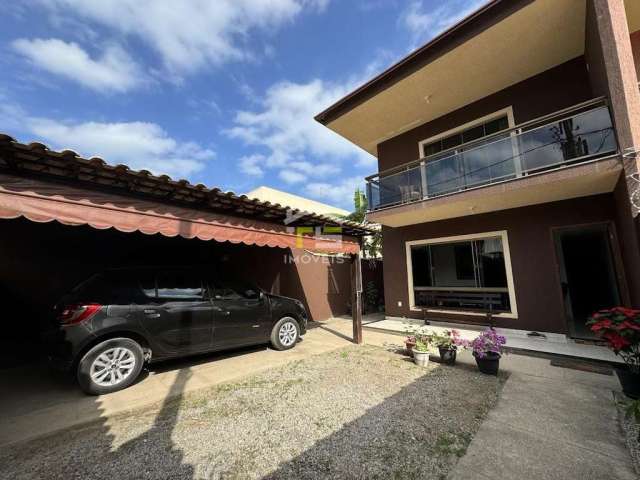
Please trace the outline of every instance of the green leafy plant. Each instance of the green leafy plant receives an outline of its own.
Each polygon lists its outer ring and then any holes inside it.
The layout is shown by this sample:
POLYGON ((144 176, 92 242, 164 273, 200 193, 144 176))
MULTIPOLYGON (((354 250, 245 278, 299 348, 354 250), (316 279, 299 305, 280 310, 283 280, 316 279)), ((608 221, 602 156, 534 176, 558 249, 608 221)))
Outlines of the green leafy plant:
POLYGON ((633 417, 636 423, 640 423, 640 399, 636 399, 629 402, 626 406, 625 412, 627 417, 633 417))
POLYGON ((458 346, 463 347, 467 346, 469 343, 460 338, 459 332, 456 330, 445 330, 442 334, 437 334, 435 332, 432 336, 432 339, 435 346, 439 348, 450 349, 457 349, 458 346))
MULTIPOLYGON (((338 215, 333 215, 337 217, 356 222, 366 224, 367 199, 365 193, 358 188, 355 189, 354 196, 354 211, 346 216, 338 215)), ((382 250, 382 231, 378 231, 374 234, 367 237, 363 247, 364 258, 375 258, 380 257, 382 250)))
POLYGON ((433 334, 423 333, 415 333, 415 343, 414 350, 420 352, 428 352, 430 347, 433 342, 433 334))
POLYGON ((365 305, 365 309, 367 313, 374 312, 378 311, 379 303, 379 294, 378 290, 374 281, 369 281, 366 285, 364 292, 365 305))

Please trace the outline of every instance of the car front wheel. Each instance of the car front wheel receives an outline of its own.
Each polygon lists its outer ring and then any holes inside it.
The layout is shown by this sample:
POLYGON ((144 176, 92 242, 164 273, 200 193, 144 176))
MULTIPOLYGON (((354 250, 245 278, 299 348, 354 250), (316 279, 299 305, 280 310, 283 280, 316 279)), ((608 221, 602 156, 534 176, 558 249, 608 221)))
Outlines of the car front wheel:
POLYGON ((271 343, 276 350, 286 350, 294 347, 299 338, 300 327, 296 319, 292 317, 284 317, 277 322, 272 330, 271 339, 271 343))
POLYGON ((144 359, 142 348, 137 342, 128 338, 114 338, 102 342, 92 348, 83 356, 78 365, 77 372, 77 379, 82 390, 86 393, 92 395, 101 395, 121 390, 129 386, 135 381, 143 367, 144 359))

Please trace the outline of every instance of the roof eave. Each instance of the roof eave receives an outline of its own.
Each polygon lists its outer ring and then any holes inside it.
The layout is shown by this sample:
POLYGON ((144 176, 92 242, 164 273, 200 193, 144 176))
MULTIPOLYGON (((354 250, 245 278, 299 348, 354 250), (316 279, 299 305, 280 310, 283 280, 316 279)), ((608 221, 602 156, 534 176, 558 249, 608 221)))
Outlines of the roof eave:
POLYGON ((342 98, 315 116, 314 119, 325 126, 408 75, 417 69, 429 63, 469 38, 478 34, 472 32, 478 22, 484 19, 494 23, 529 4, 536 0, 491 0, 490 2, 476 10, 443 32, 384 71, 342 98))

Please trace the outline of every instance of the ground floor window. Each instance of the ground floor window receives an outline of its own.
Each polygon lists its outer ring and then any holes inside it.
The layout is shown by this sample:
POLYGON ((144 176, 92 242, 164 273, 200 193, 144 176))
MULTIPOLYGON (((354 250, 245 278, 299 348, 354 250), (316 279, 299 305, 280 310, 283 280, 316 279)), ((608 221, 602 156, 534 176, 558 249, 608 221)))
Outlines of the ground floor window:
POLYGON ((498 314, 515 312, 506 232, 494 232, 494 233, 410 242, 407 245, 411 306, 417 308, 446 309, 498 314))

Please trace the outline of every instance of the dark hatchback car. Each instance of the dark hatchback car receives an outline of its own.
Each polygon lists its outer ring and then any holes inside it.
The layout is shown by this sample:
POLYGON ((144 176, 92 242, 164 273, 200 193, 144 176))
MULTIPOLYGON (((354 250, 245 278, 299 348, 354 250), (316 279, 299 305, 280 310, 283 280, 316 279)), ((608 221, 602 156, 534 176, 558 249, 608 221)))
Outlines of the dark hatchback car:
POLYGON ((298 300, 266 293, 254 286, 230 279, 225 280, 196 269, 153 268, 110 270, 92 277, 78 286, 55 306, 56 327, 45 336, 50 348, 49 356, 54 365, 73 372, 84 392, 91 394, 105 394, 128 387, 139 375, 145 363, 202 353, 270 342, 276 350, 291 349, 306 331, 308 315, 303 304, 298 300))

